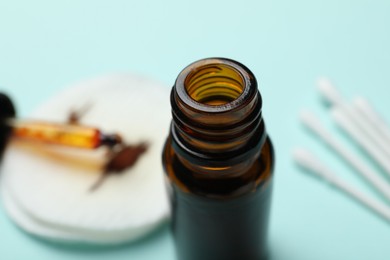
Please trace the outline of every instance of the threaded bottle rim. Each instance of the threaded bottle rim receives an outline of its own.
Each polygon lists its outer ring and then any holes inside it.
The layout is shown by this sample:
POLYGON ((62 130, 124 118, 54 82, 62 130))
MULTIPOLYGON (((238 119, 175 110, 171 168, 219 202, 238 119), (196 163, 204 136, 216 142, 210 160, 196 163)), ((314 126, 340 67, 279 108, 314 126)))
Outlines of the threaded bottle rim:
MULTIPOLYGON (((237 113, 236 120, 240 120, 242 114, 246 114, 248 110, 254 108, 250 104, 254 99, 258 93, 257 86, 257 82, 252 72, 242 64, 233 60, 222 58, 210 58, 197 61, 191 64, 181 71, 176 80, 174 88, 175 96, 182 112, 189 115, 195 112, 203 115, 199 117, 203 122, 199 122, 196 118, 192 118, 199 123, 209 123, 213 126, 214 119, 208 120, 210 116, 213 117, 218 114, 230 113, 230 119, 234 119, 237 113), (225 99, 217 103, 208 100, 218 96, 220 92, 225 92, 225 96, 221 97, 225 99), (217 89, 223 90, 218 93, 211 91, 217 89)), ((236 122, 226 122, 219 120, 218 124, 232 124, 236 122)), ((255 102, 262 103, 260 94, 255 102)))
POLYGON ((266 139, 266 133, 261 114, 262 101, 257 86, 257 82, 252 72, 246 67, 240 63, 229 59, 221 58, 202 59, 191 64, 180 73, 172 90, 171 97, 172 112, 173 118, 171 133, 172 137, 172 144, 178 155, 200 165, 223 165, 228 161, 232 163, 243 161, 252 155, 257 154, 266 139))

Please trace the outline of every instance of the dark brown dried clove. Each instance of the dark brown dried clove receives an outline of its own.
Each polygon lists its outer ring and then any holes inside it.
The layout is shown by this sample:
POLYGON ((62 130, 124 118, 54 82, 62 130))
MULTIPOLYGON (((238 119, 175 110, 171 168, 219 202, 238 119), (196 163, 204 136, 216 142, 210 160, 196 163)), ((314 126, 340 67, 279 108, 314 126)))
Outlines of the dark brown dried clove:
MULTIPOLYGON (((90 187, 89 191, 94 191, 102 185, 108 176, 112 174, 116 174, 120 173, 125 170, 134 166, 138 160, 140 156, 146 152, 148 148, 148 144, 144 142, 137 145, 127 145, 122 142, 122 138, 117 134, 103 136, 103 141, 109 148, 108 160, 103 169, 102 173, 95 183, 90 187)), ((78 124, 81 118, 89 111, 92 106, 92 103, 86 103, 83 107, 76 110, 71 110, 68 116, 68 122, 72 124, 78 124)))
POLYGON ((146 152, 148 148, 148 143, 141 143, 137 145, 122 145, 118 148, 111 150, 112 155, 108 161, 105 165, 103 171, 101 175, 95 183, 91 186, 90 191, 94 191, 101 186, 108 176, 112 174, 117 174, 121 172, 134 166, 142 154, 146 152))

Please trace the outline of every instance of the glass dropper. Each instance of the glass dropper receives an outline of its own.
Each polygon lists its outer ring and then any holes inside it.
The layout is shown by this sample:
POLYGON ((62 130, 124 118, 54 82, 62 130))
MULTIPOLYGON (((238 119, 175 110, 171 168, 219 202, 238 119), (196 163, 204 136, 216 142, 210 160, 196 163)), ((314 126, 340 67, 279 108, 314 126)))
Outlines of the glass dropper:
POLYGON ((38 142, 87 149, 95 149, 102 146, 107 146, 111 147, 122 143, 122 138, 117 134, 108 134, 104 133, 98 128, 86 126, 78 124, 64 124, 45 121, 6 119, 4 123, 12 128, 12 136, 16 138, 38 142))

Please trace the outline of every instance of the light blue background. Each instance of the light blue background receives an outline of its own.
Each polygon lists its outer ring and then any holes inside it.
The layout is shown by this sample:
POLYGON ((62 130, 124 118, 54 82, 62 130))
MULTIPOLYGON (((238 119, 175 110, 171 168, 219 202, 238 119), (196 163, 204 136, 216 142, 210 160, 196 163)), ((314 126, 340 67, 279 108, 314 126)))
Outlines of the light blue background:
MULTIPOLYGON (((105 73, 119 71, 134 71, 157 79, 171 86, 180 70, 194 60, 212 56, 221 56, 233 58, 245 64, 257 75, 264 101, 264 114, 269 132, 276 147, 277 163, 269 242, 273 260, 338 260, 353 259, 390 260, 390 225, 352 200, 321 182, 307 176, 294 166, 290 156, 292 148, 299 144, 310 148, 342 176, 367 191, 375 195, 355 173, 299 125, 297 117, 300 108, 306 107, 315 111, 333 132, 352 148, 356 148, 333 125, 314 88, 315 79, 322 75, 331 76, 348 97, 360 94, 366 96, 389 120, 390 54, 390 1, 343 1, 337 0, 311 1, 307 0, 283 1, 183 1, 120 1, 116 0, 104 1, 0 1, 0 87, 15 98, 20 115, 25 116, 37 105, 65 86, 75 81, 105 73)), ((60 246, 44 242, 27 235, 14 226, 0 206, 0 259, 37 259, 41 260, 90 259, 174 260, 173 244, 167 226, 163 227, 144 240, 130 245, 105 249, 60 246)))

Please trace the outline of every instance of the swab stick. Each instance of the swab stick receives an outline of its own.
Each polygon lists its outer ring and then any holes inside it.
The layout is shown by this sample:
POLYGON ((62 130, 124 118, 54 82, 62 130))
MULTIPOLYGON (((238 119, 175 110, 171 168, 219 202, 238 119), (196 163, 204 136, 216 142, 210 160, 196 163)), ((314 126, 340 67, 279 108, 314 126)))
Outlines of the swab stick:
POLYGON ((373 107, 367 100, 362 97, 357 97, 353 99, 353 104, 357 110, 361 113, 361 115, 365 117, 368 122, 376 128, 378 132, 382 137, 386 139, 387 144, 390 146, 390 130, 389 126, 385 121, 373 107))
POLYGON ((381 167, 386 171, 386 173, 390 175, 390 162, 389 157, 375 146, 369 139, 367 139, 363 132, 357 127, 348 115, 348 111, 341 106, 337 106, 332 109, 331 113, 333 118, 338 125, 347 133, 363 148, 369 153, 374 160, 378 162, 381 167))
POLYGON ((308 170, 312 173, 320 177, 325 180, 332 185, 349 195, 369 208, 384 218, 388 221, 390 221, 390 208, 386 205, 370 197, 345 181, 339 177, 334 173, 324 164, 310 152, 302 148, 298 148, 293 151, 293 156, 295 161, 302 167, 308 170))
POLYGON ((390 201, 390 185, 380 176, 373 170, 365 164, 362 161, 358 156, 346 148, 345 146, 332 136, 332 134, 325 129, 320 122, 313 114, 308 111, 303 111, 300 116, 300 118, 304 125, 312 131, 326 143, 330 147, 346 161, 354 168, 356 169, 358 173, 371 183, 373 187, 377 189, 380 192, 390 201))
MULTIPOLYGON (((323 78, 318 80, 318 88, 322 96, 334 107, 338 107, 342 110, 345 115, 351 122, 353 124, 363 132, 362 138, 366 139, 368 140, 364 142, 371 142, 372 146, 376 146, 380 150, 384 152, 390 160, 390 143, 387 142, 382 135, 376 124, 372 124, 366 117, 361 115, 354 106, 349 106, 343 99, 341 95, 334 85, 330 81, 323 78)), ((360 140, 354 138, 356 142, 360 144, 360 140)), ((380 120, 376 117, 375 121, 380 120)), ((375 156, 371 156, 376 160, 375 156)), ((372 152, 368 151, 370 154, 372 152)), ((382 163, 378 161, 378 163, 382 163)))

